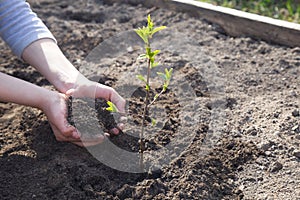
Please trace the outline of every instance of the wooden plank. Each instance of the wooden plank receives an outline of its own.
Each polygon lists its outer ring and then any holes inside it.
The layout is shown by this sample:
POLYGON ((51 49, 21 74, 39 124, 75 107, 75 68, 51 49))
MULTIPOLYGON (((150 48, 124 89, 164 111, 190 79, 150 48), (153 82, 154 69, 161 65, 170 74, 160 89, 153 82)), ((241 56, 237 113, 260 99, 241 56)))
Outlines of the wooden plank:
MULTIPOLYGON (((125 0, 124 2, 135 4, 142 4, 151 7, 153 6, 177 11, 181 12, 185 12, 195 17, 199 17, 205 19, 210 22, 220 25, 225 31, 229 35, 237 37, 238 36, 247 36, 273 43, 294 47, 300 47, 300 24, 293 23, 285 21, 262 16, 228 8, 213 5, 206 3, 200 2, 193 0, 125 0)), ((110 2, 121 2, 121 0, 110 0, 110 2)))

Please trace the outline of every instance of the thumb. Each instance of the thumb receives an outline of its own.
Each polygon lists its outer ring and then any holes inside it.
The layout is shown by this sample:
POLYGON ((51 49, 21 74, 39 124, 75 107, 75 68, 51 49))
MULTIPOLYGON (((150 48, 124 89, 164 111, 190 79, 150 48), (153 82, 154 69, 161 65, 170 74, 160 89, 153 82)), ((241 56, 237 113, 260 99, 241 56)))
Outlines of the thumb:
POLYGON ((69 97, 73 95, 74 95, 75 91, 76 90, 72 88, 72 89, 67 90, 65 94, 68 98, 69 97))
POLYGON ((125 99, 124 99, 120 96, 117 98, 119 99, 115 101, 115 104, 118 109, 120 113, 125 113, 125 105, 126 103, 125 99))

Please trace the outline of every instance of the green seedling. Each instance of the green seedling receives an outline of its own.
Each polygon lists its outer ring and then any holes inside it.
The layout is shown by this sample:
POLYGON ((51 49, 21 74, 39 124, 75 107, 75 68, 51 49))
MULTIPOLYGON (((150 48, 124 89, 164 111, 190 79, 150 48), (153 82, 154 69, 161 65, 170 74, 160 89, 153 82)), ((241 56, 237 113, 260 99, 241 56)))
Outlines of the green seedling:
MULTIPOLYGON (((144 169, 143 158, 143 153, 145 150, 144 139, 143 141, 144 136, 144 132, 146 124, 145 125, 146 120, 146 116, 149 110, 149 108, 159 97, 161 95, 166 91, 169 85, 171 78, 173 69, 165 69, 164 72, 158 72, 157 75, 161 77, 163 80, 162 88, 160 92, 154 95, 153 99, 150 99, 150 92, 151 88, 150 83, 150 79, 151 69, 158 66, 158 64, 155 59, 160 52, 160 50, 152 50, 151 45, 151 40, 154 34, 166 28, 166 26, 154 27, 154 23, 151 19, 150 15, 148 15, 147 22, 148 22, 146 27, 135 29, 135 31, 140 37, 143 41, 145 45, 145 53, 138 56, 138 59, 144 59, 147 63, 147 71, 146 78, 144 75, 140 74, 136 76, 139 80, 143 82, 145 87, 146 95, 144 102, 144 107, 142 115, 142 129, 139 136, 139 145, 140 161, 140 165, 142 170, 144 169)), ((156 119, 151 119, 152 126, 156 125, 156 119)))
POLYGON ((106 110, 113 113, 118 113, 119 111, 116 106, 116 105, 111 102, 112 101, 107 101, 108 108, 107 106, 106 110))

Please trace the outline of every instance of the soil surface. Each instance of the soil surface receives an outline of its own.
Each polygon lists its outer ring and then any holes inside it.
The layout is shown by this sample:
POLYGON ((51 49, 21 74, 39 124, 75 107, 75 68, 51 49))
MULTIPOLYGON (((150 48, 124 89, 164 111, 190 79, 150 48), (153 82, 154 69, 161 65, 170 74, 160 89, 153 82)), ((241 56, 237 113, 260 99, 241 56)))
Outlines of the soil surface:
MULTIPOLYGON (((174 199, 300 199, 300 78, 300 48, 292 48, 271 44, 245 37, 233 38, 226 35, 220 27, 184 14, 156 8, 146 8, 141 5, 115 4, 101 0, 76 1, 66 0, 29 0, 32 8, 46 24, 55 36, 59 45, 70 60, 81 72, 91 79, 113 87, 127 99, 127 124, 123 134, 109 139, 102 144, 91 148, 82 148, 69 143, 62 143, 56 141, 44 114, 39 110, 14 104, 1 102, 0 107, 0 191, 0 199, 174 199), (145 25, 146 16, 149 12, 157 25, 165 25, 169 28, 157 36, 152 45, 162 50, 159 60, 161 64, 156 70, 163 70, 163 66, 174 68, 172 83, 169 89, 154 105, 151 112, 157 121, 157 126, 151 128, 149 122, 146 131, 146 152, 145 156, 146 170, 142 173, 134 173, 129 169, 138 164, 110 150, 109 144, 114 144, 132 155, 138 155, 138 134, 141 121, 142 100, 144 96, 144 90, 135 85, 141 84, 132 74, 143 72, 141 61, 135 59, 141 52, 141 44, 131 31, 135 28, 145 25), (110 155, 112 163, 105 163, 110 155)), ((23 63, 13 56, 5 44, 1 41, 1 56, 0 71, 50 89, 55 89, 35 69, 23 63)), ((87 110, 79 106, 84 111, 95 114, 100 121, 93 124, 81 125, 80 117, 75 119, 79 129, 89 133, 95 131, 94 124, 104 127, 103 118, 93 109, 94 100, 87 110)), ((160 90, 159 80, 154 78, 152 92, 160 90)))

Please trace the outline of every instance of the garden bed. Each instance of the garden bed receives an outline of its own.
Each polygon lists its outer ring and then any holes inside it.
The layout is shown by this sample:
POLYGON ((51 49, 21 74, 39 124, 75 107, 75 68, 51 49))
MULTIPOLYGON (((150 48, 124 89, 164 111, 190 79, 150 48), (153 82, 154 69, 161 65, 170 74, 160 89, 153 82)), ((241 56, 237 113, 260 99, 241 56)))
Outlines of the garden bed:
MULTIPOLYGON (((134 45, 139 43, 131 33, 133 29, 145 24, 146 14, 150 13, 157 25, 165 25, 169 28, 158 36, 157 46, 162 50, 161 63, 174 68, 174 75, 170 89, 156 104, 157 110, 164 110, 157 116, 164 119, 158 129, 148 141, 149 151, 174 142, 174 148, 184 144, 180 151, 170 155, 170 159, 154 172, 132 173, 120 162, 121 170, 116 166, 99 160, 109 141, 127 151, 136 152, 136 139, 128 136, 130 131, 136 129, 138 122, 133 124, 130 117, 126 129, 122 135, 111 139, 102 145, 86 149, 67 143, 61 143, 56 141, 44 114, 35 109, 8 103, 0 103, 0 137, 1 199, 175 199, 297 199, 300 195, 300 146, 299 85, 300 49, 271 44, 246 37, 229 37, 220 26, 192 17, 187 14, 153 7, 145 7, 141 5, 113 4, 108 1, 79 1, 75 4, 69 0, 36 0, 30 1, 33 8, 52 31, 65 54, 77 68, 90 78, 116 88, 129 102, 129 109, 139 109, 140 102, 131 100, 144 94, 137 89, 128 89, 128 85, 133 84, 135 78, 127 74, 136 70, 138 50, 134 45), (112 49, 106 49, 108 54, 102 53, 109 43, 112 49), (100 157, 95 156, 95 152, 101 153, 100 157)), ((31 67, 18 61, 2 41, 0 71, 45 87, 52 88, 46 80, 31 67)))

